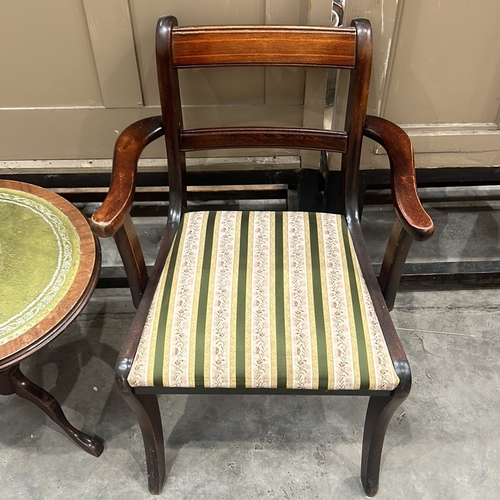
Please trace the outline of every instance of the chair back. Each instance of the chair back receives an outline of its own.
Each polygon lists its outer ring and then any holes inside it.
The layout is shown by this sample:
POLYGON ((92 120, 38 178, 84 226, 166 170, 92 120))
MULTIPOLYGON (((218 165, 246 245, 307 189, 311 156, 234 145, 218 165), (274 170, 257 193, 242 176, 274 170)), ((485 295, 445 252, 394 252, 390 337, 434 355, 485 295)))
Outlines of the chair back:
POLYGON ((156 52, 160 97, 169 171, 170 219, 179 220, 187 204, 185 152, 226 148, 281 148, 342 153, 340 211, 348 218, 358 219, 358 193, 359 163, 370 79, 372 47, 370 22, 365 19, 356 19, 346 28, 279 26, 212 26, 178 27, 176 17, 168 16, 160 19, 157 27, 156 52), (350 84, 344 131, 285 127, 233 127, 193 129, 184 130, 179 84, 178 69, 221 66, 293 66, 317 68, 338 68, 350 71, 350 84))

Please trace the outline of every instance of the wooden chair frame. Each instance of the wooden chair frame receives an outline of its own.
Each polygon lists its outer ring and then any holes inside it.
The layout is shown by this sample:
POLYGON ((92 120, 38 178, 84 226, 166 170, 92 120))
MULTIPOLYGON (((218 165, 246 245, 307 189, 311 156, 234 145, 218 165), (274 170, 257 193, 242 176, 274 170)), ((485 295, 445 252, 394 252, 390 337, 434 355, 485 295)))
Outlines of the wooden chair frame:
POLYGON ((173 389, 157 388, 131 388, 127 379, 151 302, 167 255, 187 205, 185 152, 209 149, 247 147, 280 147, 338 152, 342 154, 341 213, 345 216, 359 262, 384 334, 400 383, 394 391, 328 391, 329 395, 351 394, 370 396, 363 440, 361 476, 365 492, 371 497, 377 492, 382 448, 386 430, 391 416, 408 395, 411 387, 411 374, 407 359, 389 314, 393 305, 403 265, 413 239, 424 240, 433 234, 433 223, 420 204, 416 188, 412 146, 409 138, 401 128, 382 118, 366 115, 372 53, 371 30, 368 20, 356 19, 349 28, 270 26, 178 27, 175 17, 164 17, 159 20, 157 30, 157 62, 162 115, 142 120, 130 126, 121 134, 116 143, 110 191, 101 207, 92 217, 91 226, 96 234, 103 237, 114 236, 123 260, 137 312, 118 359, 116 367, 116 386, 137 416, 143 435, 146 452, 150 492, 158 494, 164 481, 165 463, 162 427, 156 393, 271 393, 326 394, 326 391, 173 389), (184 130, 177 72, 181 68, 225 65, 333 67, 350 70, 351 74, 345 131, 337 131, 268 127, 240 127, 184 130), (364 135, 384 146, 390 160, 393 198, 396 216, 378 281, 373 271, 361 232, 358 196, 360 151, 364 135), (163 134, 165 138, 169 171, 169 213, 164 235, 152 273, 148 276, 138 238, 129 214, 133 200, 138 160, 144 148, 163 134))

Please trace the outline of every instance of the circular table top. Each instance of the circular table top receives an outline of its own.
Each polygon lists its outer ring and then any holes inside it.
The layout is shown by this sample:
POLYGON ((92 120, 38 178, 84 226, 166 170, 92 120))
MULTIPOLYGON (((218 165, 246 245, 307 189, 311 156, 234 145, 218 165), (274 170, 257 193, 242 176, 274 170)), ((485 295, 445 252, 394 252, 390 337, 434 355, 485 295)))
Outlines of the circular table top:
POLYGON ((100 254, 98 246, 85 218, 70 202, 47 190, 30 184, 13 181, 0 180, 0 370, 18 362, 51 340, 64 329, 88 301, 97 281, 100 264, 100 254))

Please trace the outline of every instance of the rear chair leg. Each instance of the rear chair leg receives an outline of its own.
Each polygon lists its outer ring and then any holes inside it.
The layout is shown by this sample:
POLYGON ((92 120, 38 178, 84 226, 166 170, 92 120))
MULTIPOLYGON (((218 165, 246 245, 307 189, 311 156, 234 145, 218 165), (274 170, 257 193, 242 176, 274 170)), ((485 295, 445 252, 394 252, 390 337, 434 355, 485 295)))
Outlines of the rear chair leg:
POLYGON ((386 432, 389 423, 395 411, 406 398, 409 393, 396 390, 390 397, 374 396, 370 397, 367 410, 363 439, 361 474, 362 485, 368 497, 372 497, 377 493, 379 484, 380 465, 383 445, 386 432))
POLYGON ((149 491, 153 494, 159 494, 163 485, 165 477, 165 456, 163 434, 161 418, 156 394, 136 394, 127 381, 119 376, 116 376, 115 383, 119 393, 135 414, 141 429, 145 448, 147 467, 149 491))

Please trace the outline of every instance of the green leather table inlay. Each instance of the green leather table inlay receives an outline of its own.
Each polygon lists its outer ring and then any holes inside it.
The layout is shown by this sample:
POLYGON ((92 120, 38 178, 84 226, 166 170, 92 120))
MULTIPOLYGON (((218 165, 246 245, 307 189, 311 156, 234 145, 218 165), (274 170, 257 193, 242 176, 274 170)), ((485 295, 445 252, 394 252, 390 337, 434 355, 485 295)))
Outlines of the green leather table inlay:
POLYGON ((23 334, 47 316, 65 295, 72 284, 79 267, 80 257, 80 246, 79 237, 70 220, 57 207, 34 195, 0 187, 0 346, 23 334))

